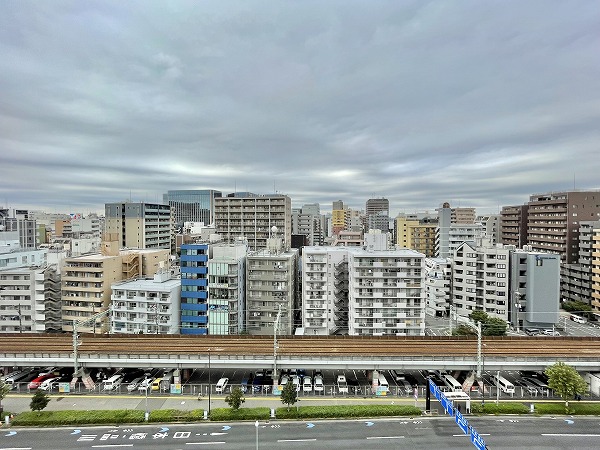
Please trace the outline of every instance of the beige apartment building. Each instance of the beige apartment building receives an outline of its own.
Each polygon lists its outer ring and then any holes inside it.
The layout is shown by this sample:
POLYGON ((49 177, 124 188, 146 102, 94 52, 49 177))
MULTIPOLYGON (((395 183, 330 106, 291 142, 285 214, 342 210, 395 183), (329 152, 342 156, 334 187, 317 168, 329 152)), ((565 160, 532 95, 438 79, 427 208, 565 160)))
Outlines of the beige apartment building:
POLYGON ((528 205, 518 205, 514 206, 504 206, 501 211, 500 226, 500 243, 507 245, 513 245, 517 248, 521 248, 527 244, 527 217, 528 205))
MULTIPOLYGON (((153 276, 159 269, 161 264, 168 267, 169 249, 145 250, 127 250, 119 251, 117 242, 103 243, 103 253, 85 255, 66 259, 62 272, 61 286, 62 290, 62 331, 73 331, 73 321, 85 321, 97 313, 104 311, 109 307, 111 299, 111 285, 119 281, 133 279, 137 277, 153 276)), ((108 330, 106 316, 95 322, 78 328, 81 332, 104 332, 108 330)))
POLYGON ((215 198, 215 221, 217 233, 221 235, 224 242, 233 243, 237 237, 246 239, 250 250, 255 251, 267 248, 267 239, 274 237, 283 237, 285 247, 291 246, 291 233, 292 229, 291 216, 291 198, 284 195, 259 195, 248 193, 232 196, 215 198))
POLYGON ((105 233, 117 236, 120 247, 139 249, 148 248, 171 249, 173 222, 170 205, 146 203, 124 203, 105 203, 105 233))

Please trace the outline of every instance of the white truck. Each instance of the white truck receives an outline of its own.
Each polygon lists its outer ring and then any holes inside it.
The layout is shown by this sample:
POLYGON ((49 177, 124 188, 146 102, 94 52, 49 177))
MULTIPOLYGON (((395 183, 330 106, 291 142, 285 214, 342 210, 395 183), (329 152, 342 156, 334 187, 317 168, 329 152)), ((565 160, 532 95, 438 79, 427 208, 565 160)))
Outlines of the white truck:
POLYGON ((343 375, 339 375, 337 376, 337 380, 338 392, 341 393, 348 394, 349 392, 348 386, 347 384, 346 377, 343 375))

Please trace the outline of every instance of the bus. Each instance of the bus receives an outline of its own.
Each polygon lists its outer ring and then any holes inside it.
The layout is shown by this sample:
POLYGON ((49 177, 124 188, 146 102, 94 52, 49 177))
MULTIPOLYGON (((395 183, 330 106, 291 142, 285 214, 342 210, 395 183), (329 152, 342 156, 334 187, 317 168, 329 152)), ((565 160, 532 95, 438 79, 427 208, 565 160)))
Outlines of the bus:
POLYGON ((503 377, 497 374, 494 374, 492 378, 493 378, 494 382, 502 391, 503 392, 507 394, 511 394, 511 395, 515 393, 515 386, 510 382, 503 377))
POLYGON ((459 392, 463 390, 462 386, 452 375, 446 374, 442 375, 442 379, 451 392, 459 392))
POLYGON ((377 390, 381 392, 389 392, 389 384, 385 376, 381 373, 379 373, 378 378, 378 388, 377 390))

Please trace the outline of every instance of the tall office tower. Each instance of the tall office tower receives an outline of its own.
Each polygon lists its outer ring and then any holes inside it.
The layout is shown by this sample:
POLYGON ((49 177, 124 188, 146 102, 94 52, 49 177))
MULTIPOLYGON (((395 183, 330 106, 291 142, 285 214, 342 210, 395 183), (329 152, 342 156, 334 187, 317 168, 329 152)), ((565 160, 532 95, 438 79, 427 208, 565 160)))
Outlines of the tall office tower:
POLYGON ((578 250, 579 257, 577 263, 569 264, 561 264, 561 297, 563 301, 580 301, 589 304, 592 302, 592 262, 593 240, 595 230, 600 230, 600 221, 588 222, 580 222, 578 250))
POLYGON ((504 206, 501 211, 500 226, 500 243, 507 245, 513 245, 517 248, 521 248, 528 243, 527 240, 527 217, 528 205, 517 205, 515 206, 504 206))
POLYGON ((378 229, 385 232, 389 232, 389 200, 385 198, 378 198, 374 199, 368 199, 366 203, 366 217, 368 229, 378 229))
POLYGON ((14 238, 18 239, 20 248, 37 248, 37 227, 35 219, 30 219, 28 210, 8 209, 0 209, 0 232, 4 237, 0 239, 7 239, 14 238))
POLYGON ((179 228, 186 222, 202 222, 206 225, 214 224, 214 199, 222 196, 221 191, 211 190, 169 190, 163 197, 163 203, 168 205, 172 208, 174 224, 179 228))
POLYGON ((424 255, 408 249, 377 251, 368 251, 360 248, 346 247, 305 247, 303 261, 302 300, 302 321, 305 335, 347 334, 352 335, 396 335, 417 336, 424 335, 425 300, 424 295, 424 255))
MULTIPOLYGON (((155 249, 119 250, 119 245, 116 237, 110 236, 113 240, 102 242, 102 253, 66 258, 61 277, 62 299, 62 330, 68 332, 73 331, 73 321, 85 321, 95 314, 105 311, 109 306, 111 299, 111 289, 113 284, 122 280, 130 280, 136 277, 153 276, 163 266, 167 266, 169 259, 169 251, 165 249, 155 249)), ((83 332, 95 332, 102 333, 108 331, 108 321, 106 316, 77 329, 83 332)))
POLYGON ((592 290, 592 307, 595 314, 600 314, 600 228, 595 228, 593 232, 592 241, 592 280, 591 288, 592 290))
POLYGON ((181 334, 205 335, 209 334, 208 297, 208 270, 209 248, 208 244, 182 244, 181 249, 180 269, 181 273, 181 334))
POLYGON ((560 290, 559 286, 560 264, 559 255, 524 250, 511 251, 510 262, 510 286, 509 290, 510 310, 509 322, 519 330, 530 327, 535 328, 546 328, 551 327, 558 323, 559 317, 559 296, 560 290))
POLYGON ((434 256, 435 252, 435 241, 437 224, 424 219, 420 220, 415 219, 411 220, 404 215, 399 215, 395 220, 395 229, 396 239, 395 243, 402 248, 407 248, 415 250, 430 258, 434 256))
POLYGON ((123 248, 135 248, 139 249, 150 248, 170 249, 172 237, 172 219, 170 206, 162 204, 140 203, 124 203, 105 203, 105 233, 119 235, 119 245, 123 248))
POLYGON ((209 317, 209 335, 236 335, 242 333, 245 329, 245 318, 246 308, 245 304, 246 268, 246 258, 248 247, 245 240, 238 240, 232 244, 217 244, 212 246, 212 256, 209 261, 208 271, 209 305, 208 311, 209 317))
POLYGON ((467 318, 472 311, 481 310, 493 317, 508 321, 509 317, 509 264, 510 249, 499 246, 493 245, 486 239, 477 239, 477 243, 473 242, 464 242, 453 252, 452 285, 452 297, 456 314, 467 318))
POLYGON ((110 318, 110 333, 139 334, 179 334, 180 300, 181 283, 179 279, 171 278, 168 269, 163 268, 151 277, 119 282, 112 285, 112 295, 113 313, 110 318))
POLYGON ((528 243, 534 251, 554 253, 561 255, 561 262, 571 264, 577 262, 578 254, 579 223, 583 221, 595 221, 600 219, 600 191, 566 191, 532 195, 528 204, 528 243))
POLYGON ((248 193, 237 193, 226 197, 215 198, 215 220, 217 231, 222 237, 223 241, 232 243, 237 238, 246 238, 250 250, 254 251, 266 248, 268 237, 283 237, 285 247, 289 248, 291 244, 291 198, 282 194, 268 195, 259 195, 248 193))
POLYGON ((297 249, 286 249, 281 238, 273 238, 269 240, 267 248, 257 252, 252 253, 247 256, 246 293, 247 312, 246 317, 246 331, 252 335, 273 335, 274 327, 278 314, 280 318, 277 334, 286 335, 294 335, 294 321, 298 305, 296 299, 296 280, 298 253, 297 249))
POLYGON ((2 313, 0 317, 0 333, 61 332, 60 311, 60 297, 61 293, 60 284, 60 279, 55 266, 34 266, 23 264, 18 267, 4 268, 0 269, 0 301, 2 313))

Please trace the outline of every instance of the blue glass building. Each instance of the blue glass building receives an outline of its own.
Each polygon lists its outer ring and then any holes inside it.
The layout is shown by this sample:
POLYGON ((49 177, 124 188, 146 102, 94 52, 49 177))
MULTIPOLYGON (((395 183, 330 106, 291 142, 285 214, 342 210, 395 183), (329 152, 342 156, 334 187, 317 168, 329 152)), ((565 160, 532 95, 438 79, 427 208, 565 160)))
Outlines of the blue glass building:
POLYGON ((180 261, 181 275, 181 316, 180 320, 181 328, 181 334, 185 334, 204 335, 208 334, 208 252, 208 244, 183 244, 181 247, 181 257, 180 261))

